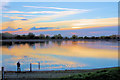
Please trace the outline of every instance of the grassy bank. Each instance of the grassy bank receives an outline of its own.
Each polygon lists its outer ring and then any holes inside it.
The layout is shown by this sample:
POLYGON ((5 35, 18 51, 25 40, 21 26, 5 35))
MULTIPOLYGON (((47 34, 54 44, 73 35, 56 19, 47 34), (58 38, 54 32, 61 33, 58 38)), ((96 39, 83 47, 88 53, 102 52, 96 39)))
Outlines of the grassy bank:
POLYGON ((117 66, 116 68, 112 68, 98 69, 82 70, 69 70, 65 71, 67 70, 63 71, 65 70, 61 71, 41 71, 25 72, 26 71, 18 73, 16 72, 6 71, 5 74, 6 78, 5 76, 5 80, 119 80, 120 78, 120 67, 118 68, 117 66))
POLYGON ((57 80, 77 80, 75 79, 84 80, 119 80, 120 78, 120 67, 116 67, 118 68, 110 68, 94 71, 96 72, 94 72, 80 73, 76 75, 67 76, 57 80))

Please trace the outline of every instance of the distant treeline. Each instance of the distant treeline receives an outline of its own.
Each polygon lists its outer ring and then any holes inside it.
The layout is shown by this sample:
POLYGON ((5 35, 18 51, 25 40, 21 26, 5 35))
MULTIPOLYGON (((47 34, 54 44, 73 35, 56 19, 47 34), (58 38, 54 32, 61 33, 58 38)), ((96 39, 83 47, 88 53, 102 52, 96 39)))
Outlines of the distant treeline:
POLYGON ((0 38, 3 39, 120 39, 120 37, 118 35, 104 36, 96 37, 94 36, 90 37, 86 36, 82 37, 76 35, 72 35, 72 37, 66 37, 68 36, 64 37, 60 34, 52 36, 41 34, 38 36, 34 35, 36 34, 30 33, 27 35, 21 35, 6 33, 0 33, 0 38))

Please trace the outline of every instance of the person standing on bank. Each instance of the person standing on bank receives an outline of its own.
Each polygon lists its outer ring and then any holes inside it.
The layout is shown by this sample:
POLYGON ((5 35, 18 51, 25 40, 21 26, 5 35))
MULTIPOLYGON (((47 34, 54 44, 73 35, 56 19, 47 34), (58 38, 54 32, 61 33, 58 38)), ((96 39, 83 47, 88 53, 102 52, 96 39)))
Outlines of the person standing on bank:
POLYGON ((21 71, 20 66, 20 62, 18 62, 17 65, 17 71, 20 72, 21 71))

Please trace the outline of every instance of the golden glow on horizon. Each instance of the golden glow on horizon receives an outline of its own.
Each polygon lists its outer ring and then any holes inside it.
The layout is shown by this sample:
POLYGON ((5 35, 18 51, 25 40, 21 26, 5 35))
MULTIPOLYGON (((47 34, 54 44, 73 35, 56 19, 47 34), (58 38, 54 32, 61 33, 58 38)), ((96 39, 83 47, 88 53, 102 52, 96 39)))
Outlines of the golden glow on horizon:
MULTIPOLYGON (((31 20, 33 19, 27 21, 15 20, 17 21, 4 22, 2 25, 2 29, 5 29, 9 26, 15 29, 18 28, 23 28, 22 32, 23 31, 28 31, 29 33, 29 31, 33 32, 42 31, 50 31, 65 30, 69 30, 80 29, 91 28, 104 27, 117 26, 118 24, 118 18, 110 18, 96 19, 82 19, 78 20, 64 21, 51 22, 47 22, 33 23, 31 23, 35 21, 34 20, 36 21, 39 19, 37 17, 37 20, 35 19, 31 20), (47 27, 45 26, 50 27, 57 27, 60 29, 55 29, 41 30, 32 30, 34 31, 28 30, 33 27, 35 26, 36 28, 43 27, 47 27), (61 26, 65 26, 64 28, 61 26)), ((15 31, 8 31, 6 32, 11 32, 11 33, 15 31)), ((17 31, 15 32, 19 32, 21 31, 17 31)))

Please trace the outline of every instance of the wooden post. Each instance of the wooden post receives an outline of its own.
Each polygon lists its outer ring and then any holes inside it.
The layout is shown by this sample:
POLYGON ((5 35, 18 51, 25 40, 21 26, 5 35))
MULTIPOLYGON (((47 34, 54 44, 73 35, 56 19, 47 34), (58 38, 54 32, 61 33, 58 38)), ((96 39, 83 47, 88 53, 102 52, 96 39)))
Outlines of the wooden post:
POLYGON ((30 73, 32 70, 32 63, 30 63, 30 73))
POLYGON ((38 68, 40 71, 40 62, 38 62, 38 68))
POLYGON ((2 67, 2 80, 4 80, 4 67, 2 67))

